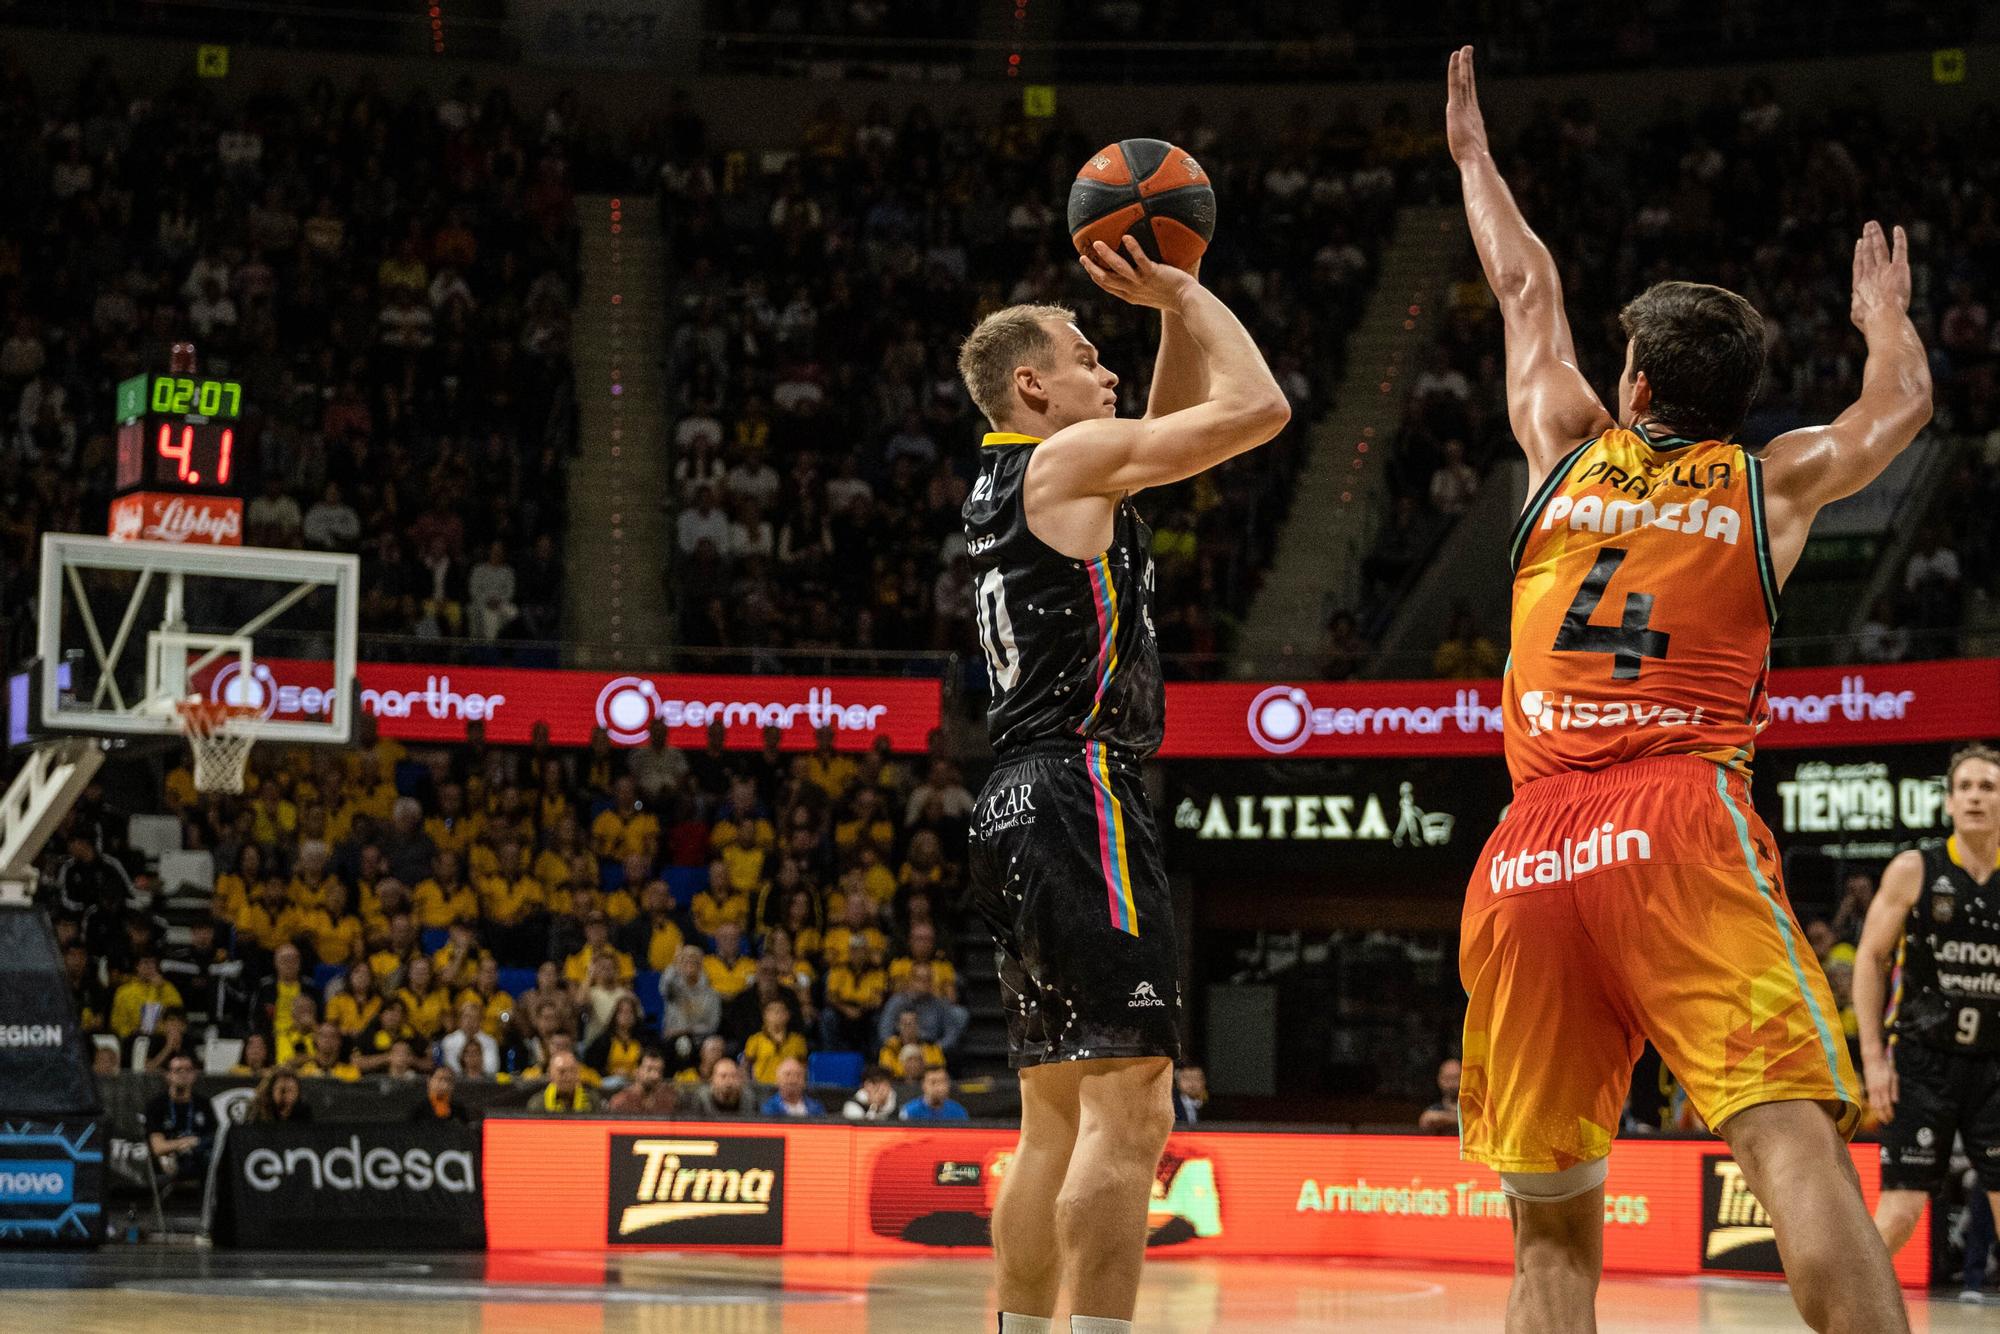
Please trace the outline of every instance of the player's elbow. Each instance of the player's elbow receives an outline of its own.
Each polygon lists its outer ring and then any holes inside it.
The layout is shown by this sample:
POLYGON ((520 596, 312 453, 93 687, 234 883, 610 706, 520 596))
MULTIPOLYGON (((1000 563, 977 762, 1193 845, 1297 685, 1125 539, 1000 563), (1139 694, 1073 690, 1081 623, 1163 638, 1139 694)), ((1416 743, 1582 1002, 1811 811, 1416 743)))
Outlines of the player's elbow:
POLYGON ((1281 432, 1291 419, 1292 409, 1282 390, 1273 384, 1268 391, 1248 399, 1241 410, 1244 432, 1258 443, 1268 441, 1281 432))

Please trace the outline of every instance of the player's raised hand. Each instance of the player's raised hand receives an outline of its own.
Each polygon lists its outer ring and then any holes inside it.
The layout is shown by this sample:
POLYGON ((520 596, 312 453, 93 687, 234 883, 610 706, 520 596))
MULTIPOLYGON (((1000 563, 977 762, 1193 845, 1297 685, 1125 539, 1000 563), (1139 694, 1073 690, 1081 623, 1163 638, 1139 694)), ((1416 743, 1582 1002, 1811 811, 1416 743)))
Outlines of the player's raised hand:
POLYGON ((1911 296, 1911 280, 1908 259, 1908 243, 1904 227, 1893 227, 1893 242, 1885 236, 1879 222, 1870 220, 1856 243, 1853 262, 1853 285, 1850 310, 1852 322, 1866 335, 1883 319, 1899 321, 1907 314, 1911 296))
POLYGON ((1092 242, 1091 249, 1079 255, 1080 262, 1093 281, 1105 291, 1131 304, 1167 311, 1178 310, 1188 289, 1197 283, 1191 274, 1168 265, 1154 263, 1146 255, 1135 238, 1128 234, 1120 238, 1122 250, 1115 250, 1101 241, 1092 242))
POLYGON ((1467 45, 1450 54, 1448 69, 1448 92, 1446 114, 1448 146, 1455 161, 1461 162, 1488 152, 1488 137, 1477 95, 1473 48, 1467 45))

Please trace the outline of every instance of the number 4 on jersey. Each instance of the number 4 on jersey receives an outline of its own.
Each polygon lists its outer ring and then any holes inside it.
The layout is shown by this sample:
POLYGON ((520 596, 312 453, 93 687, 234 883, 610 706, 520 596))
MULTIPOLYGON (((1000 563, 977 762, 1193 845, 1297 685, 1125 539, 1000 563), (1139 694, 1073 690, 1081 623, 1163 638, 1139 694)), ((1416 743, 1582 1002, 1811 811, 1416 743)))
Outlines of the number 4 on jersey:
POLYGON ((1627 592, 1620 623, 1614 627, 1591 623, 1590 618, 1598 607, 1609 584, 1629 552, 1625 549, 1604 547, 1583 582, 1565 616, 1552 647, 1557 652, 1606 653, 1614 655, 1613 680, 1636 680, 1646 658, 1666 659, 1671 636, 1648 627, 1655 599, 1652 593, 1627 592))

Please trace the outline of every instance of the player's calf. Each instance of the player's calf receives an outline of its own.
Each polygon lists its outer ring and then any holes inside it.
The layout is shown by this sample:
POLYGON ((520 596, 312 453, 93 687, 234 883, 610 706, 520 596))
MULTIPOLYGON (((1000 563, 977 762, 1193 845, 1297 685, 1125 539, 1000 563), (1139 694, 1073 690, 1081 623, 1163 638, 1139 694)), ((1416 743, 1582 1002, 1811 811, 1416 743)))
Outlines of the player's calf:
POLYGON ((1825 1109, 1810 1101, 1780 1101, 1752 1107, 1730 1118, 1720 1129, 1754 1194, 1771 1216, 1776 1240, 1795 1304, 1811 1329, 1834 1334, 1891 1334, 1909 1329, 1907 1314, 1887 1252, 1866 1210, 1851 1157, 1825 1109))

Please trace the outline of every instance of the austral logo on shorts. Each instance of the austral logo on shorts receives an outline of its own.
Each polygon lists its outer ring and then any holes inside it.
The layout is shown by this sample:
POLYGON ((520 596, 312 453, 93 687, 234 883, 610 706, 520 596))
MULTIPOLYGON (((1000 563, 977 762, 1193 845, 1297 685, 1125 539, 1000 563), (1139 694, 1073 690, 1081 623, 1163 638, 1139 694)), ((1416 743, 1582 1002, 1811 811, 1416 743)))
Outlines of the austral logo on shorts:
POLYGON ((612 1244, 665 1244, 776 1246, 783 1244, 783 1195, 786 1143, 782 1137, 676 1138, 612 1135, 610 1149, 607 1239, 612 1244))
POLYGON ((1128 1002, 1128 1008, 1165 1008, 1165 1001, 1158 995, 1151 981, 1141 981, 1131 994, 1131 998, 1128 1002))
POLYGON ((1749 1188, 1738 1165, 1728 1155, 1708 1154, 1701 1157, 1703 1213, 1701 1269, 1779 1274, 1782 1270, 1771 1218, 1749 1188))
POLYGON ((1619 863, 1652 860, 1651 836, 1643 830, 1618 830, 1609 820, 1580 839, 1564 839, 1558 847, 1496 854, 1489 863, 1489 878, 1493 893, 1539 885, 1565 884, 1584 874, 1619 863))

